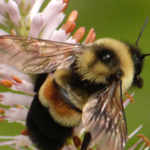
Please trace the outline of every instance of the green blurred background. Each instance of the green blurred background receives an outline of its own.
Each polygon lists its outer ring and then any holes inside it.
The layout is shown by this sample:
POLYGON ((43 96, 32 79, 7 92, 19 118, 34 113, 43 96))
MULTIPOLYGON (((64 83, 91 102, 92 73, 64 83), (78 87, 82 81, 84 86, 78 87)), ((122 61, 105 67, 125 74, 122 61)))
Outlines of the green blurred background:
MULTIPOLYGON (((124 40, 134 44, 137 39, 141 29, 145 22, 147 17, 150 17, 150 1, 148 0, 117 0, 70 0, 68 8, 65 12, 67 17, 72 10, 78 10, 79 14, 77 22, 76 30, 78 27, 85 26, 86 28, 86 33, 91 29, 89 28, 94 28, 97 35, 97 39, 105 37, 109 37, 124 40)), ((145 64, 141 75, 144 80, 144 87, 141 89, 132 89, 128 92, 131 94, 134 90, 135 94, 134 98, 136 103, 130 105, 125 109, 128 127, 128 132, 129 134, 140 125, 143 124, 143 128, 138 132, 145 134, 149 139, 150 137, 150 94, 150 56, 145 59, 145 64)), ((23 129, 21 125, 15 124, 0 123, 0 135, 14 135, 19 134, 22 129, 23 129)), ((143 52, 146 53, 150 52, 150 20, 145 29, 139 44, 143 52)), ((135 135, 127 144, 126 150, 131 146, 139 139, 135 135)), ((4 149, 5 150, 13 150, 9 147, 0 147, 0 150, 4 149)))

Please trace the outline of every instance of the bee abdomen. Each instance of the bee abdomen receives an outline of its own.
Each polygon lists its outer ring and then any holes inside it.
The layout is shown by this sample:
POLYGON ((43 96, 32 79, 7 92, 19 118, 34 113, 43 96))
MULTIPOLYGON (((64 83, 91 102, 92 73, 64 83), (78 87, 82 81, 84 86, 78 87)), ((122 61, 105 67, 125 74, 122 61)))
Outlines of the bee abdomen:
POLYGON ((82 111, 76 107, 77 106, 73 104, 68 95, 65 91, 65 89, 64 89, 57 84, 54 79, 51 75, 49 75, 41 87, 38 93, 39 97, 39 99, 41 103, 44 107, 48 108, 49 112, 51 116, 54 120, 55 121, 63 126, 68 127, 74 127, 80 124, 81 120, 81 117, 82 111))
POLYGON ((38 98, 38 96, 37 94, 34 98, 26 120, 27 127, 29 134, 30 139, 31 137, 32 142, 36 144, 41 150, 58 150, 62 148, 67 138, 71 136, 73 132, 73 127, 66 127, 62 126, 56 122, 54 121, 49 112, 48 108, 44 107, 40 102, 38 98))

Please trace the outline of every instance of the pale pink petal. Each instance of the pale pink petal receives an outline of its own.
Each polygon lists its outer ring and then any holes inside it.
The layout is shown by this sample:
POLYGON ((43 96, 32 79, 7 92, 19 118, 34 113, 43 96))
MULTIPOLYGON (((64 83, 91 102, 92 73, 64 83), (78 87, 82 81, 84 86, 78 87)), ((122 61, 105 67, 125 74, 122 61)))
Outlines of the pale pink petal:
POLYGON ((19 7, 22 1, 23 0, 21 0, 14 0, 17 4, 19 7))
POLYGON ((31 25, 29 33, 29 37, 38 38, 39 36, 39 34, 43 28, 44 27, 45 17, 42 13, 38 13, 40 14, 36 14, 33 19, 31 25))
POLYGON ((58 0, 60 1, 56 0, 52 0, 52 2, 51 0, 49 4, 48 2, 48 5, 46 7, 42 12, 46 17, 46 19, 47 21, 45 22, 48 22, 52 19, 53 20, 55 16, 59 13, 66 4, 63 3, 63 0, 58 0))
POLYGON ((22 146, 30 146, 32 143, 28 136, 18 135, 19 136, 15 136, 17 137, 15 138, 17 142, 16 143, 16 147, 18 148, 22 146))
POLYGON ((0 136, 0 139, 15 139, 15 136, 0 136))
POLYGON ((28 106, 29 107, 30 106, 33 99, 33 97, 31 96, 20 94, 18 94, 10 92, 2 92, 4 93, 0 93, 1 101, 0 103, 3 105, 10 106, 15 105, 19 105, 28 106))
POLYGON ((144 125, 140 125, 137 129, 132 132, 128 137, 128 139, 131 139, 143 126, 144 125))
POLYGON ((73 37, 71 36, 64 42, 69 43, 76 44, 76 40, 71 38, 73 37))
POLYGON ((5 116, 8 117, 10 123, 11 122, 16 121, 25 120, 28 112, 28 110, 17 108, 9 108, 11 109, 6 110, 8 109, 4 109, 5 111, 5 116))
POLYGON ((14 140, 12 141, 10 141, 0 142, 0 146, 8 145, 16 143, 16 141, 14 140))
POLYGON ((138 142, 128 149, 129 150, 134 150, 137 146, 138 145, 142 142, 143 142, 143 139, 140 139, 138 142))
POLYGON ((5 1, 4 0, 0 0, 0 12, 2 15, 6 17, 6 9, 7 11, 6 7, 7 8, 6 4, 7 5, 5 1))
POLYGON ((28 81, 28 82, 32 83, 31 78, 30 79, 29 75, 26 74, 10 66, 3 63, 0 63, 0 77, 3 78, 8 79, 12 79, 12 76, 16 76, 21 79, 24 80, 28 81), (8 73, 9 71, 9 75, 8 73))
POLYGON ((34 88, 34 85, 33 84, 28 82, 24 80, 22 80, 22 83, 18 83, 12 84, 14 85, 10 88, 15 91, 19 91, 33 95, 35 95, 34 90, 33 92, 34 88))
POLYGON ((30 146, 32 143, 28 136, 20 135, 16 135, 18 136, 0 136, 0 139, 14 139, 11 141, 0 142, 0 146, 5 145, 16 144, 16 148, 18 148, 22 146, 30 146))
POLYGON ((34 16, 38 13, 42 5, 45 0, 36 0, 36 1, 33 6, 29 14, 31 20, 32 20, 34 16))
POLYGON ((19 11, 19 9, 17 3, 12 0, 9 0, 7 4, 7 10, 10 18, 14 24, 18 27, 20 27, 20 21, 21 17, 19 11))
MULTIPOLYGON (((60 24, 63 20, 65 16, 63 13, 60 13, 56 15, 52 18, 50 19, 52 20, 49 20, 44 29, 41 36, 42 39, 48 39, 52 40, 54 39, 50 36, 54 36, 52 35, 55 30, 60 24)), ((59 41, 59 40, 60 39, 56 40, 59 41)))
POLYGON ((145 147, 145 143, 143 143, 139 150, 144 150, 142 149, 146 150, 143 148, 145 147))
POLYGON ((10 34, 5 31, 1 29, 0 30, 0 36, 3 35, 8 35, 10 34))
POLYGON ((68 35, 67 35, 65 30, 60 29, 60 30, 57 31, 56 29, 55 31, 50 39, 50 40, 54 41, 65 42, 68 37, 68 35))

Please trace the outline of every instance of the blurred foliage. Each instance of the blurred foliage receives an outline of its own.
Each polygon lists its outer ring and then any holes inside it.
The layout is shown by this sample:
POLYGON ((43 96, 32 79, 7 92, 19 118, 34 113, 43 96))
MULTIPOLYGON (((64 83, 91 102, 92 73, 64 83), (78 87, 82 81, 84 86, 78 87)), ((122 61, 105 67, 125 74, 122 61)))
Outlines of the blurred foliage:
MULTIPOLYGON (((90 29, 90 28, 94 28, 98 38, 109 37, 124 40, 134 44, 137 39, 142 27, 145 22, 147 17, 150 17, 150 4, 149 0, 142 1, 132 0, 133 1, 125 0, 112 0, 70 0, 68 8, 65 12, 67 17, 72 10, 78 10, 79 14, 78 18, 76 22, 77 24, 76 29, 82 26, 86 26, 86 35, 90 29)), ((128 127, 128 132, 129 134, 140 125, 143 124, 143 128, 138 132, 144 134, 150 138, 150 96, 149 98, 150 90, 150 59, 148 56, 145 60, 145 64, 141 75, 144 80, 144 87, 141 89, 132 89, 128 92, 131 94, 134 90, 135 94, 134 98, 136 103, 130 105, 125 109, 128 127)), ((150 20, 145 29, 139 44, 142 50, 144 54, 150 52, 150 20)), ((15 124, 0 123, 0 135, 15 135, 20 133, 21 129, 22 128, 15 124)), ((135 143, 138 139, 136 136, 128 141, 126 149, 127 149, 135 143)), ((12 148, 4 147, 5 150, 12 150, 12 148)))

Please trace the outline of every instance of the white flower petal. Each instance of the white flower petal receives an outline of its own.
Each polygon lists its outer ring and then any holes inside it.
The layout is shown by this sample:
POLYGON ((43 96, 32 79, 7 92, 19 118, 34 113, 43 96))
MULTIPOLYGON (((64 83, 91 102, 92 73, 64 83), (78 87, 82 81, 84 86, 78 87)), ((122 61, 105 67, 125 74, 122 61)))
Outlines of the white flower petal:
POLYGON ((134 150, 142 141, 143 143, 143 139, 141 139, 131 147, 127 150, 134 150))
POLYGON ((32 21, 29 33, 29 37, 38 38, 39 34, 43 28, 45 20, 45 16, 41 13, 40 13, 36 15, 35 15, 32 21))
POLYGON ((146 150, 143 148, 145 147, 145 143, 143 143, 139 150, 144 150, 142 149, 146 150))
POLYGON ((0 146, 8 145, 16 143, 16 141, 14 140, 12 141, 10 141, 0 142, 0 146))
MULTIPOLYGON (((52 38, 51 37, 51 36, 58 26, 60 25, 63 20, 65 16, 63 13, 60 13, 55 16, 50 20, 48 22, 46 25, 46 26, 43 31, 41 37, 43 39, 54 39, 52 38)), ((58 40, 59 42, 59 39, 58 40)))
POLYGON ((26 74, 10 66, 3 63, 0 63, 0 77, 3 78, 8 79, 12 79, 13 74, 15 76, 16 76, 22 80, 25 80, 31 83, 32 83, 31 79, 30 79, 29 75, 26 74), (9 75, 8 73, 9 71, 9 75))
POLYGON ((57 31, 56 29, 55 31, 51 37, 50 40, 54 41, 65 42, 68 36, 66 33, 66 31, 65 31, 61 29, 57 31))
POLYGON ((42 13, 47 17, 46 19, 48 23, 51 19, 54 19, 55 15, 57 15, 62 9, 66 4, 65 3, 64 5, 62 0, 57 1, 59 0, 53 0, 49 3, 48 4, 45 9, 44 9, 42 13))
POLYGON ((15 139, 15 136, 0 136, 0 139, 15 139))
POLYGON ((143 126, 144 125, 141 125, 136 129, 129 135, 128 134, 128 139, 131 139, 143 126))
POLYGON ((15 140, 11 141, 0 142, 0 146, 4 145, 8 145, 13 144, 15 143, 17 148, 21 147, 22 146, 29 146, 30 147, 32 143, 28 136, 20 135, 16 135, 18 136, 0 136, 0 139, 13 139, 15 140))
POLYGON ((25 120, 27 115, 28 111, 23 109, 17 108, 11 108, 8 110, 5 109, 5 116, 8 116, 10 121, 16 121, 25 120))
POLYGON ((15 140, 17 141, 16 144, 17 149, 18 148, 22 146, 30 146, 32 143, 28 136, 21 135, 17 135, 19 136, 16 136, 15 140))
POLYGON ((14 0, 17 4, 19 7, 22 1, 23 0, 21 0, 14 0))
POLYGON ((10 18, 14 24, 18 27, 20 26, 20 21, 21 17, 19 11, 19 9, 17 3, 11 0, 9 0, 7 4, 7 10, 10 18))
POLYGON ((2 92, 4 93, 0 93, 1 97, 2 95, 1 101, 2 99, 1 104, 3 105, 10 106, 15 105, 19 105, 28 106, 29 107, 30 106, 33 99, 33 97, 31 96, 21 94, 17 94, 10 92, 2 92))
POLYGON ((143 150, 149 150, 150 148, 150 146, 148 146, 143 150))
POLYGON ((5 31, 1 29, 0 30, 0 36, 4 35, 8 35, 10 34, 5 31))
POLYGON ((18 83, 12 84, 14 85, 10 88, 15 91, 19 91, 33 95, 35 94, 33 90, 34 90, 34 85, 24 80, 22 80, 22 83, 18 83))
POLYGON ((5 1, 4 0, 0 0, 0 13, 4 16, 6 16, 6 12, 7 8, 6 10, 7 6, 7 5, 5 1))
POLYGON ((64 42, 69 43, 76 44, 76 42, 77 44, 76 39, 72 39, 72 36, 71 36, 64 42))
POLYGON ((34 16, 38 13, 42 5, 45 0, 36 0, 36 1, 33 6, 29 14, 31 20, 32 20, 34 16))

